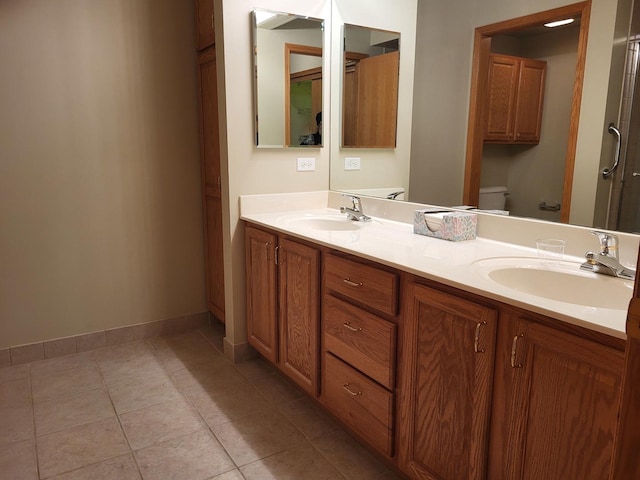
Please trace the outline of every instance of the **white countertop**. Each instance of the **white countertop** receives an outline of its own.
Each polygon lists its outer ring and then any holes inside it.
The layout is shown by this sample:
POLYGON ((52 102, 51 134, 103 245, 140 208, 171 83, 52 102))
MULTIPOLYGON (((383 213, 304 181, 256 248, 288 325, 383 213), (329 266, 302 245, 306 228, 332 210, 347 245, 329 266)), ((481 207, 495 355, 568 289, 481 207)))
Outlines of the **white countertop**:
MULTIPOLYGON (((615 309, 591 307, 547 299, 509 288, 488 278, 472 263, 478 260, 495 257, 537 257, 536 249, 482 238, 460 242, 452 242, 414 234, 412 224, 374 217, 374 222, 362 224, 357 230, 335 231, 312 229, 294 220, 306 216, 340 215, 338 210, 327 208, 312 208, 285 211, 282 207, 265 213, 265 208, 242 208, 241 219, 328 247, 364 258, 479 295, 616 337, 626 339, 625 328, 628 302, 615 309)), ((605 280, 620 282, 620 288, 629 290, 629 300, 632 295, 633 282, 609 278, 605 280)), ((564 256, 566 260, 575 261, 578 266, 582 258, 564 256)))

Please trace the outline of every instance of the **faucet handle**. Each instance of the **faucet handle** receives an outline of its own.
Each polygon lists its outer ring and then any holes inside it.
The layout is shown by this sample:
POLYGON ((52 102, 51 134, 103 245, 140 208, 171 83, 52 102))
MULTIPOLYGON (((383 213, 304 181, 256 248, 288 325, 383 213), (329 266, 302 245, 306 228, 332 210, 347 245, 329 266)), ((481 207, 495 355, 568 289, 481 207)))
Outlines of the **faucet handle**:
POLYGON ((598 237, 600 244, 600 254, 606 256, 618 259, 618 237, 612 233, 594 230, 590 232, 592 234, 598 237))
POLYGON ((357 212, 361 211, 360 208, 361 204, 359 196, 354 195, 346 193, 344 193, 341 195, 347 198, 348 198, 352 201, 352 205, 353 209, 357 212))

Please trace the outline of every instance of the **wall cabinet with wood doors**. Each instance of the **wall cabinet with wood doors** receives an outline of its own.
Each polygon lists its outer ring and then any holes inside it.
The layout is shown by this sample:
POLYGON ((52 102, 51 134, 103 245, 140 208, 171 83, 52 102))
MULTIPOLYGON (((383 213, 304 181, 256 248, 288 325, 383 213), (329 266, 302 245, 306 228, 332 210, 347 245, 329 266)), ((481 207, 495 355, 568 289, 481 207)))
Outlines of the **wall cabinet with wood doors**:
POLYGON ((485 112, 486 124, 484 139, 485 143, 508 143, 537 144, 540 140, 540 134, 546 70, 546 62, 532 59, 496 54, 490 54, 485 112))
POLYGON ((202 52, 198 55, 198 69, 197 73, 200 134, 201 173, 203 197, 205 257, 206 265, 206 281, 208 309, 221 321, 225 321, 224 265, 223 248, 223 229, 222 206, 219 132, 218 109, 216 54, 214 47, 202 52))
POLYGON ((399 453, 399 465, 411 478, 448 480, 485 478, 489 424, 493 379, 493 367, 498 314, 497 310, 411 281, 405 291, 407 309, 403 327, 401 367, 402 371, 401 399, 399 403, 400 418, 399 453))
POLYGON ((202 50, 215 44, 214 7, 214 0, 195 0, 196 46, 196 50, 202 50))
POLYGON ((611 466, 624 357, 622 350, 531 320, 531 315, 505 312, 501 319, 496 362, 496 376, 493 411, 490 462, 487 478, 517 479, 558 478, 589 480, 608 479, 611 466))
POLYGON ((322 390, 320 399, 325 407, 372 447, 390 459, 395 454, 395 402, 397 327, 399 307, 399 272, 333 252, 325 254, 323 260, 323 275, 324 293, 322 301, 322 390))
POLYGON ((274 364, 286 375, 314 398, 318 394, 319 354, 320 284, 320 254, 319 250, 302 242, 296 241, 271 231, 247 225, 245 230, 247 295, 247 333, 249 342, 261 355, 274 364))

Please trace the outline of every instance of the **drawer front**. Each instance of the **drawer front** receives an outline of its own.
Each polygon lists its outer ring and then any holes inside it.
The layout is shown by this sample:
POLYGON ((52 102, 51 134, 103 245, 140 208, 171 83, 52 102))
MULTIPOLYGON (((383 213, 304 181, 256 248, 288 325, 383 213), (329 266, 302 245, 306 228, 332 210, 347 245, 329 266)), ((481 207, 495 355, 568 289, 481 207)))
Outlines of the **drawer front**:
POLYGON ((396 316, 398 308, 398 275, 343 258, 329 254, 325 256, 324 267, 325 283, 326 287, 383 313, 396 316))
POLYGON ((330 295, 325 295, 323 302, 323 333, 324 349, 329 351, 389 389, 394 389, 395 380, 396 325, 330 295))
POLYGON ((336 416, 366 440, 373 447, 388 456, 393 456, 393 395, 388 391, 329 353, 325 353, 325 369, 323 375, 323 395, 325 406, 331 410, 336 416))

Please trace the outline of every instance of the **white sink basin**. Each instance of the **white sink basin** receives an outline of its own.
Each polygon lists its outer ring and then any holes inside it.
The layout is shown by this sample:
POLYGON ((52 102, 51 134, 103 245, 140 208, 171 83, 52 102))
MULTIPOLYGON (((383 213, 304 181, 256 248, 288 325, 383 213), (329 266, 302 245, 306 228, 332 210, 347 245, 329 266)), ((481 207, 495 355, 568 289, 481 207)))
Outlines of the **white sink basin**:
POLYGON ((288 214, 280 220, 288 226, 291 227, 321 231, 329 231, 333 232, 348 231, 356 231, 366 226, 380 223, 375 220, 367 222, 360 222, 349 219, 346 215, 333 213, 316 213, 300 212, 302 213, 288 214))
POLYGON ((475 261, 472 267, 484 277, 510 289, 551 300, 590 307, 627 310, 629 302, 633 292, 633 282, 580 269, 580 263, 564 261, 550 262, 543 262, 533 257, 499 257, 475 261))

